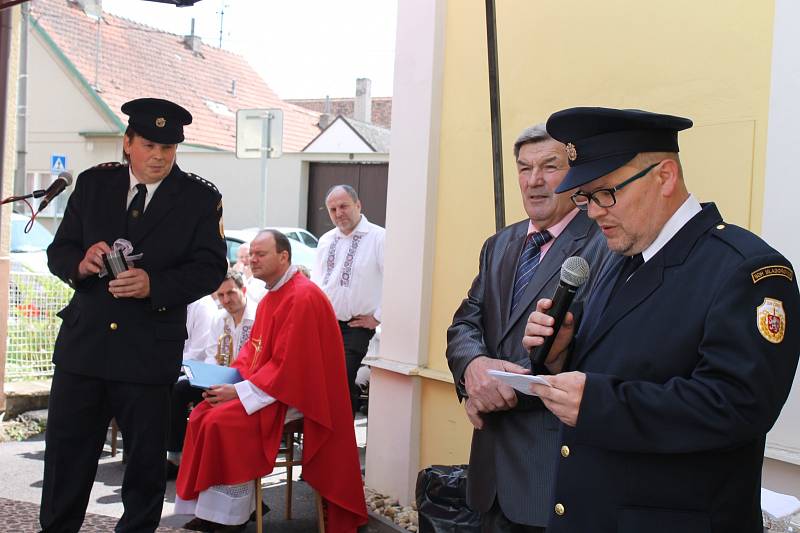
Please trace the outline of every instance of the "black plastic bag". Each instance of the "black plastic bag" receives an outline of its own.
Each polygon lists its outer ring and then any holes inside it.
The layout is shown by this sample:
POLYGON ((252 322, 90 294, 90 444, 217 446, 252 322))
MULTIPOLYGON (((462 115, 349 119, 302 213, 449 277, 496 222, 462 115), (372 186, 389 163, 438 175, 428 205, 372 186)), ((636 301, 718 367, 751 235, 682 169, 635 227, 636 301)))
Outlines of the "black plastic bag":
POLYGON ((419 520, 419 533, 480 533, 480 514, 467 506, 466 499, 467 465, 456 465, 452 466, 434 465, 419 472, 416 485, 416 498, 419 520))

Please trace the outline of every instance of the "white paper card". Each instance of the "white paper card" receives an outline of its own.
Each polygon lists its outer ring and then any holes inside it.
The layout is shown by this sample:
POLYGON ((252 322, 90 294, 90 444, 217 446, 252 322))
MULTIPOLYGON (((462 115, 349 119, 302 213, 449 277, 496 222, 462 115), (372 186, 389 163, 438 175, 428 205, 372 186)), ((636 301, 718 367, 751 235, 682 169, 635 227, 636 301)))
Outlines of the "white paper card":
POLYGON ((529 387, 533 383, 551 386, 545 379, 537 375, 519 374, 496 370, 488 370, 488 374, 496 378, 520 392, 527 395, 533 395, 529 387))

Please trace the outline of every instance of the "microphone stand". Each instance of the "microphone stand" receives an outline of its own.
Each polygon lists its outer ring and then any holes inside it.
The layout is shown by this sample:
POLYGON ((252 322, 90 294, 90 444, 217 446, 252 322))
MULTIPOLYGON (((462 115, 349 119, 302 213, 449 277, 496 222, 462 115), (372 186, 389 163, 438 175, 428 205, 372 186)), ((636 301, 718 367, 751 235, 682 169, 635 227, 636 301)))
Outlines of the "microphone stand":
POLYGON ((0 205, 28 199, 31 198, 39 198, 45 196, 47 190, 41 189, 32 192, 28 194, 17 196, 11 196, 4 199, 0 201, 0 205))

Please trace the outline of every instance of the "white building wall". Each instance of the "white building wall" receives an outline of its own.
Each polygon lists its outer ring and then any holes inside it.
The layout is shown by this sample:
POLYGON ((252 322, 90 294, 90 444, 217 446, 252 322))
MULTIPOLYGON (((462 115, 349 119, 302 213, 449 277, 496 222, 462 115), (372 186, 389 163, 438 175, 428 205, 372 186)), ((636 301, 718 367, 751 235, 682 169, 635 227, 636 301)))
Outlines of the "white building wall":
POLYGON ((427 364, 436 219, 444 46, 445 0, 403 0, 398 6, 392 123, 392 152, 389 169, 386 227, 391 238, 386 240, 380 354, 370 358, 369 439, 366 456, 366 485, 380 492, 396 496, 403 505, 413 500, 420 455, 422 388, 418 372, 427 364), (408 261, 409 250, 414 250, 420 261, 408 261), (398 451, 388 455, 386 450, 398 451))
MULTIPOLYGON (((800 122, 800 36, 795 24, 800 18, 800 4, 794 0, 776 0, 773 40, 772 71, 762 230, 762 237, 792 262, 796 276, 800 267, 800 239, 796 236, 800 223, 800 210, 797 204, 800 193, 796 159, 798 137, 797 126, 800 122)), ((777 423, 769 434, 764 471, 764 486, 770 489, 800 497, 800 446, 800 386, 796 377, 794 387, 777 423)), ((797 327, 800 317, 795 317, 793 326, 791 317, 786 317, 790 327, 797 327)))
POLYGON ((304 151, 304 153, 356 153, 373 152, 369 147, 342 119, 336 120, 309 145, 304 151))
POLYGON ((63 65, 36 31, 31 31, 29 42, 28 119, 28 153, 26 161, 28 171, 50 171, 50 154, 62 154, 67 156, 67 168, 75 174, 101 162, 119 160, 121 152, 121 139, 92 140, 81 136, 78 132, 118 132, 120 127, 107 117, 70 72, 63 65))

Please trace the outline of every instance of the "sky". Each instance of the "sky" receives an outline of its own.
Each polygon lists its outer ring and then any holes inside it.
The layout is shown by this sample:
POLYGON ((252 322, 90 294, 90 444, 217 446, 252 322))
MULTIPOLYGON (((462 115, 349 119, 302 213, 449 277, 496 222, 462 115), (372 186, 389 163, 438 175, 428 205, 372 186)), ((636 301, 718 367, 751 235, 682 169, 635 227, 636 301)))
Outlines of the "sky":
POLYGON ((222 12, 222 46, 245 57, 273 90, 282 98, 354 97, 356 78, 370 78, 372 97, 392 95, 397 0, 200 0, 195 6, 179 8, 172 5, 140 0, 103 0, 104 11, 177 34, 190 34, 191 19, 195 18, 195 33, 201 36, 206 44, 218 46, 220 38, 220 12, 222 12))

